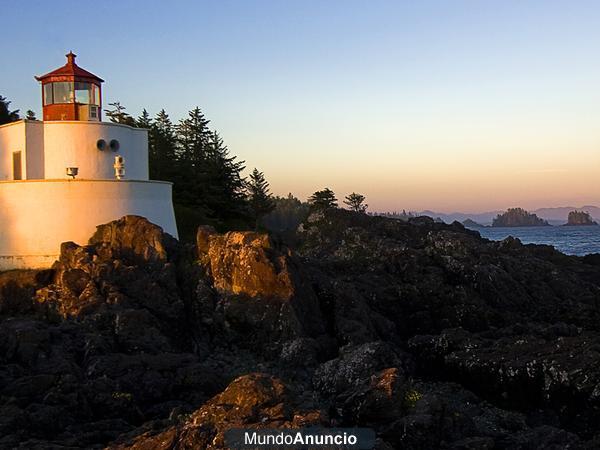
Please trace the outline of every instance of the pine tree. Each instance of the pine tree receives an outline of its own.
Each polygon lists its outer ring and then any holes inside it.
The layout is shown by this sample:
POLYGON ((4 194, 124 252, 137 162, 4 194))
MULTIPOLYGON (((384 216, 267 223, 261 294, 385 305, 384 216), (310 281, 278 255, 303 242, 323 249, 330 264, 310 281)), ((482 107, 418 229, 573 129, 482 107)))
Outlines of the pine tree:
POLYGON ((275 206, 273 199, 269 191, 269 184, 266 180, 263 173, 254 168, 249 177, 249 181, 247 184, 247 196, 249 204, 255 224, 255 229, 258 229, 259 222, 262 217, 274 210, 275 206))
POLYGON ((16 121, 20 119, 19 110, 10 111, 9 106, 11 102, 4 97, 0 95, 0 125, 16 121))
POLYGON ((135 120, 136 122, 136 126, 140 128, 150 129, 152 126, 152 120, 147 110, 144 108, 142 111, 141 115, 135 120))
POLYGON ((337 208, 338 204, 334 192, 328 188, 324 188, 323 190, 314 192, 309 198, 308 202, 310 206, 313 211, 321 211, 334 208, 337 208))
POLYGON ((210 122, 203 114, 200 109, 196 107, 188 113, 188 117, 180 121, 176 128, 176 132, 178 144, 178 155, 181 160, 186 162, 195 173, 201 169, 202 164, 205 160, 207 156, 207 149, 211 131, 207 126, 210 122))
POLYGON ((205 118, 200 109, 196 107, 188 113, 187 117, 183 119, 175 126, 177 170, 177 178, 175 182, 177 196, 183 204, 197 208, 201 208, 209 215, 215 215, 216 212, 211 204, 209 191, 210 187, 208 171, 208 143, 210 132, 208 127, 209 121, 205 118))
POLYGON ((112 122, 116 123, 125 124, 131 126, 136 126, 136 122, 134 118, 129 115, 126 111, 126 108, 120 104, 120 102, 116 101, 108 104, 114 108, 112 109, 105 109, 106 114, 112 122))
POLYGON ((190 207, 199 208, 209 215, 218 220, 240 218, 247 216, 244 190, 245 186, 245 181, 241 175, 244 168, 244 162, 236 160, 236 156, 230 156, 229 151, 218 134, 208 129, 209 122, 198 107, 191 110, 186 118, 181 120, 176 127, 178 176, 175 182, 175 193, 182 203, 190 207))
POLYGON ((35 112, 32 110, 27 110, 26 115, 26 119, 29 120, 37 120, 35 112))
POLYGON ((364 195, 359 194, 354 192, 349 195, 345 197, 344 203, 348 206, 350 210, 362 213, 365 213, 368 207, 368 205, 364 203, 366 199, 364 195))
POLYGON ((245 169, 244 161, 237 161, 237 156, 231 156, 228 149, 221 138, 218 133, 213 131, 209 136, 207 151, 208 156, 203 174, 207 189, 209 193, 208 200, 208 206, 215 211, 219 211, 219 215, 225 219, 240 218, 247 216, 245 192, 246 182, 241 173, 245 169))
MULTIPOLYGON (((165 110, 163 108, 151 122, 149 130, 149 155, 150 177, 152 179, 176 182, 177 165, 176 154, 177 139, 176 138, 173 124, 165 110)), ((175 184, 174 189, 179 188, 175 184)))

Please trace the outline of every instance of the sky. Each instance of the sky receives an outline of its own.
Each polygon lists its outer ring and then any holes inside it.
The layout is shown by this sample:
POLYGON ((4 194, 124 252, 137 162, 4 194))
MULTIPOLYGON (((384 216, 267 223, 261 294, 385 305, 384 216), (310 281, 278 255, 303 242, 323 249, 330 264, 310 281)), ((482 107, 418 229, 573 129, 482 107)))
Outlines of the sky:
POLYGON ((4 37, 0 44, 0 94, 12 101, 11 107, 41 112, 40 88, 33 77, 63 65, 69 49, 78 55, 77 64, 106 80, 103 86, 104 105, 117 100, 135 117, 145 108, 153 115, 163 107, 176 122, 191 109, 199 105, 234 155, 264 172, 275 195, 292 193, 302 199, 319 189, 330 186, 340 199, 351 192, 363 193, 372 211, 421 210, 476 212, 518 206, 528 208, 600 204, 600 3, 596 1, 376 1, 253 1, 78 1, 0 1, 4 37))

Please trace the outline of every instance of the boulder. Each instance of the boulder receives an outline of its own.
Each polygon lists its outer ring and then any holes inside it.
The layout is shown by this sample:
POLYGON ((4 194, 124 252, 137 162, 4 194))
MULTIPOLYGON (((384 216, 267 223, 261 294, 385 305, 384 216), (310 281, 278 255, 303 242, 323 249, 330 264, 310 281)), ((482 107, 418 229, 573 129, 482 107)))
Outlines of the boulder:
POLYGON ((169 254, 177 248, 177 241, 171 236, 166 233, 158 226, 152 223, 143 217, 130 215, 117 220, 98 226, 96 231, 87 244, 94 247, 98 256, 104 259, 119 259, 138 264, 165 263, 169 258, 169 254))
POLYGON ((235 379, 224 391, 210 400, 183 422, 158 434, 147 432, 128 441, 115 443, 108 448, 113 449, 153 449, 157 450, 210 449, 226 448, 224 434, 230 428, 296 428, 300 426, 328 426, 327 414, 319 410, 304 410, 296 408, 294 399, 284 383, 279 379, 264 373, 252 373, 235 379))
POLYGON ((343 349, 339 357, 323 363, 316 369, 313 379, 313 383, 316 389, 324 394, 331 395, 340 394, 347 390, 358 386, 370 379, 371 375, 389 367, 396 367, 396 376, 405 377, 410 373, 410 357, 403 352, 383 342, 373 342, 357 346, 349 346, 343 349))
POLYGON ((59 259, 53 266, 54 276, 51 284, 37 292, 37 302, 53 305, 62 316, 78 316, 92 313, 108 306, 128 307, 141 306, 148 309, 151 313, 175 320, 183 318, 183 304, 178 294, 178 286, 175 264, 180 247, 175 239, 163 232, 161 228, 138 216, 127 216, 99 227, 87 246, 81 246, 72 242, 62 243, 59 259))
POLYGON ((215 289, 221 292, 246 295, 250 297, 275 298, 283 300, 288 300, 294 295, 295 289, 292 272, 288 256, 275 249, 268 235, 254 232, 230 232, 223 234, 210 234, 212 229, 204 227, 199 227, 197 235, 197 245, 199 256, 208 256, 209 267, 215 289))
POLYGON ((238 338, 252 345, 258 340, 276 342, 292 340, 303 337, 315 337, 323 334, 325 330, 317 298, 309 284, 307 274, 303 271, 299 262, 289 249, 274 245, 269 235, 253 232, 231 232, 219 234, 209 227, 199 227, 197 235, 197 248, 199 265, 203 266, 213 288, 220 296, 214 305, 216 323, 230 331, 237 334, 238 338))

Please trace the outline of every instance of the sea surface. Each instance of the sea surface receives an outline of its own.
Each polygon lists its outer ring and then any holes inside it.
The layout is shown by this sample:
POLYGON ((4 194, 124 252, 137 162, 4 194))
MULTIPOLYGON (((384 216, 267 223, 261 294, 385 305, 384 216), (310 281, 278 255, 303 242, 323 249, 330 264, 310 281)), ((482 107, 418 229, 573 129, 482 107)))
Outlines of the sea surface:
POLYGON ((547 226, 545 227, 498 227, 470 228, 479 232, 482 237, 492 240, 502 240, 508 236, 512 236, 518 238, 525 244, 531 243, 536 244, 545 244, 554 246, 558 250, 567 254, 580 256, 591 253, 600 253, 600 226, 547 226))

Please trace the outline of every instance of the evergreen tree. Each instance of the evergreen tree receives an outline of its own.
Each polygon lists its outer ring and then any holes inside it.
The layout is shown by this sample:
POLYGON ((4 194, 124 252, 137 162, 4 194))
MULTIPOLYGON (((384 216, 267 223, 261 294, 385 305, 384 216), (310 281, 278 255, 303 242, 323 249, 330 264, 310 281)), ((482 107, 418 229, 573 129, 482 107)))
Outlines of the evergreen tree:
POLYGON ((317 191, 310 196, 308 202, 312 210, 321 211, 333 208, 337 208, 338 204, 334 192, 328 188, 324 188, 323 190, 317 191))
POLYGON ((258 229, 259 222, 262 217, 274 210, 275 206, 271 195, 269 191, 269 185, 265 178, 263 173, 254 168, 249 177, 249 181, 247 184, 247 196, 249 204, 255 224, 255 229, 258 229))
POLYGON ((179 158, 189 164, 193 172, 197 174, 202 170, 202 163, 206 160, 208 151, 208 144, 211 132, 208 126, 210 122, 204 115, 198 107, 196 107, 188 113, 188 117, 180 121, 176 128, 179 158))
POLYGON ((209 122, 197 106, 176 126, 177 150, 177 178, 175 182, 175 191, 177 197, 184 205, 200 209, 217 220, 247 217, 245 198, 245 181, 241 175, 244 168, 244 162, 231 155, 218 134, 210 130, 208 126, 209 122))
POLYGON ((208 145, 208 157, 206 167, 203 172, 204 180, 207 184, 209 194, 208 199, 208 206, 214 211, 219 211, 219 215, 225 219, 240 218, 247 217, 247 207, 245 193, 246 181, 241 174, 245 168, 244 161, 237 161, 237 156, 231 156, 222 139, 217 132, 211 132, 209 136, 208 145))
POLYGON ((0 125, 16 121, 20 119, 19 110, 10 111, 9 106, 11 102, 4 97, 0 95, 0 125))
MULTIPOLYGON (((188 113, 187 117, 180 120, 175 129, 176 142, 177 176, 175 183, 177 196, 183 204, 196 208, 201 207, 208 214, 213 216, 216 212, 212 207, 209 181, 208 154, 208 144, 210 133, 208 126, 209 122, 197 106, 188 113)), ((219 185, 213 188, 218 189, 219 185)))
POLYGON ((144 108, 142 111, 141 115, 135 120, 136 124, 137 127, 141 128, 150 129, 152 126, 152 120, 147 110, 144 108))
POLYGON ((148 129, 149 163, 150 178, 173 182, 173 200, 177 217, 186 235, 192 236, 199 223, 211 223, 215 225, 226 225, 246 226, 250 217, 246 194, 246 182, 241 174, 244 169, 244 162, 231 155, 220 136, 209 128, 209 121, 198 107, 190 111, 187 116, 174 125, 164 108, 152 119, 145 108, 137 119, 131 118, 119 103, 115 101, 107 115, 113 122, 124 123, 148 129))
POLYGON ((366 199, 364 195, 359 194, 354 192, 349 195, 345 197, 344 203, 348 206, 350 210, 362 213, 365 213, 368 207, 368 205, 364 203, 366 199))
POLYGON ((26 119, 29 120, 37 120, 35 112, 31 110, 27 110, 26 115, 26 119))
MULTIPOLYGON (((162 180, 176 182, 177 167, 176 154, 177 141, 173 124, 165 110, 163 108, 150 123, 149 134, 149 157, 150 175, 151 179, 162 180)), ((174 190, 179 188, 176 184, 174 190)), ((140 118, 137 122, 140 123, 140 118)))
POLYGON ((131 126, 136 126, 136 122, 134 118, 129 115, 126 111, 126 108, 118 102, 109 103, 109 106, 113 106, 113 109, 105 109, 105 113, 110 120, 115 123, 125 124, 131 126))

